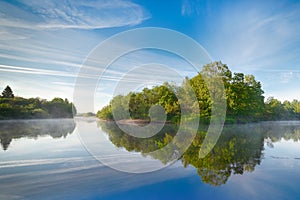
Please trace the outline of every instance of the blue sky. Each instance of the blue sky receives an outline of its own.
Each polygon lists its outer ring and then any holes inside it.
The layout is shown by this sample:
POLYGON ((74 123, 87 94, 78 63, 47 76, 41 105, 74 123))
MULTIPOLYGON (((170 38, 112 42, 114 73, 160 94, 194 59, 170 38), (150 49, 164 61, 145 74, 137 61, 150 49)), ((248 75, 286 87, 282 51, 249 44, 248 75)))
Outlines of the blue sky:
MULTIPOLYGON (((232 71, 255 75, 258 80, 262 82, 266 97, 273 96, 281 100, 300 99, 300 1, 278 1, 242 1, 196 0, 160 1, 156 0, 148 1, 95 0, 91 1, 80 0, 76 1, 34 0, 0 1, 0 90, 9 84, 16 95, 27 97, 40 97, 50 99, 57 96, 72 99, 74 86, 78 72, 82 64, 91 51, 101 42, 112 35, 135 28, 148 27, 162 27, 178 31, 187 35, 201 44, 210 55, 213 60, 220 60, 228 65, 232 71)), ((157 51, 142 51, 132 55, 128 55, 120 59, 115 63, 102 86, 98 88, 95 99, 95 110, 107 104, 112 95, 111 90, 122 75, 123 67, 139 63, 160 62, 166 65, 170 65, 184 75, 193 76, 193 72, 184 69, 185 62, 173 56, 157 51)))

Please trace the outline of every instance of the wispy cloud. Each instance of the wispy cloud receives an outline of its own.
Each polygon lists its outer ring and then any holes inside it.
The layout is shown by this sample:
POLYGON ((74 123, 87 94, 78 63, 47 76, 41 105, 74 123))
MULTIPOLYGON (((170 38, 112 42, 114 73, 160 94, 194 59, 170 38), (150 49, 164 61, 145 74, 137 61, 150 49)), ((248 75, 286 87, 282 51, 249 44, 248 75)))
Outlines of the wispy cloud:
POLYGON ((300 39, 299 35, 300 29, 300 3, 288 1, 252 1, 238 1, 234 3, 227 1, 222 3, 222 6, 218 6, 213 10, 211 15, 205 15, 203 19, 199 17, 200 22, 205 26, 199 29, 199 41, 203 44, 214 60, 220 60, 228 65, 232 71, 254 74, 257 80, 261 81, 266 97, 273 96, 281 100, 291 100, 295 98, 299 98, 299 88, 300 80, 296 78, 300 67, 300 59, 299 55, 300 51, 300 39))
POLYGON ((0 34, 0 41, 4 41, 17 40, 22 40, 28 38, 29 36, 25 34, 17 33, 19 32, 9 31, 11 30, 4 27, 1 27, 0 34))
POLYGON ((294 73, 291 71, 287 72, 284 72, 280 74, 280 82, 283 83, 287 83, 294 77, 294 73))
MULTIPOLYGON (((92 31, 79 30, 82 29, 92 29, 107 28, 136 25, 149 18, 149 14, 140 6, 130 1, 113 0, 87 1, 23 1, 21 0, 16 2, 6 1, 0 2, 0 25, 1 29, 0 34, 0 58, 1 84, 8 84, 12 86, 16 95, 30 97, 33 95, 37 95, 43 98, 50 98, 59 95, 70 98, 73 89, 71 86, 78 77, 97 80, 100 63, 94 61, 95 66, 88 66, 90 74, 77 74, 85 58, 94 47, 106 37, 104 37, 92 31), (21 89, 21 87, 30 83, 35 87, 25 89, 21 89), (60 83, 59 88, 57 83, 60 83)), ((118 80, 118 71, 107 70, 108 74, 102 78, 105 80, 118 80)))
POLYGON ((240 2, 233 5, 230 3, 224 5, 222 9, 215 10, 215 14, 211 20, 215 20, 207 27, 207 34, 210 34, 210 40, 203 40, 212 56, 217 60, 221 60, 231 66, 236 67, 240 70, 256 68, 259 66, 271 67, 275 68, 286 64, 293 65, 299 62, 299 46, 297 47, 294 45, 300 42, 299 34, 300 28, 300 3, 285 4, 284 2, 268 2, 261 3, 252 2, 240 2))
MULTIPOLYGON (((12 85, 16 95, 25 96, 29 96, 31 92, 45 98, 55 95, 71 96, 76 78, 83 78, 87 80, 83 87, 89 87, 91 79, 97 81, 101 70, 105 67, 101 57, 91 61, 90 66, 86 66, 88 73, 78 75, 80 68, 92 49, 108 36, 99 34, 98 30, 80 30, 83 29, 100 29, 116 27, 131 26, 138 24, 142 22, 150 17, 149 13, 141 6, 130 1, 113 0, 89 1, 67 1, 44 0, 38 1, 31 0, 27 1, 19 0, 13 3, 9 1, 4 1, 0 2, 0 17, 1 36, 4 36, 0 40, 0 68, 2 81, 6 84, 12 85), (21 89, 24 84, 33 84, 36 91, 32 92, 33 88, 21 89)), ((112 85, 118 83, 127 72, 134 67, 151 62, 155 60, 159 63, 165 63, 182 71, 181 75, 189 74, 190 72, 185 69, 186 63, 182 62, 178 62, 163 56, 158 57, 159 53, 146 54, 137 54, 133 56, 126 57, 109 68, 102 75, 101 79, 107 87, 105 88, 98 88, 97 91, 101 90, 101 100, 105 96, 107 100, 112 94, 107 89, 111 90, 112 85)), ((135 83, 139 84, 150 77, 142 73, 134 73, 122 80, 127 83, 135 83)), ((116 46, 130 45, 124 41, 124 44, 111 44, 116 46)), ((160 72, 155 72, 154 75, 161 76, 165 75, 160 72)))
POLYGON ((198 0, 183 0, 181 8, 181 15, 184 16, 191 16, 193 14, 197 14, 197 16, 200 12, 200 9, 203 5, 204 1, 203 3, 198 0))
MULTIPOLYGON (((57 76, 72 77, 76 77, 76 74, 71 74, 66 72, 54 70, 50 70, 40 69, 25 67, 16 66, 4 65, 0 65, 0 71, 7 72, 22 73, 29 74, 44 75, 57 76)), ((87 76, 88 78, 92 78, 91 76, 87 76)))
POLYGON ((115 0, 87 1, 82 0, 74 1, 65 0, 67 1, 46 0, 36 1, 32 0, 26 1, 21 0, 17 2, 23 6, 16 6, 7 2, 0 2, 0 26, 31 29, 57 29, 64 28, 92 29, 105 28, 118 27, 138 24, 150 17, 142 7, 132 2, 128 1, 115 0))
MULTIPOLYGON (((117 82, 121 81, 125 83, 142 83, 146 80, 152 80, 148 78, 154 75, 152 74, 146 74, 140 71, 132 73, 124 78, 122 78, 124 74, 113 70, 106 70, 106 73, 103 75, 99 75, 98 77, 97 71, 101 71, 104 69, 98 68, 93 68, 89 71, 90 73, 85 74, 71 73, 66 71, 50 70, 33 68, 17 66, 5 65, 1 65, 0 63, 0 71, 5 72, 38 75, 55 76, 76 78, 81 77, 79 78, 93 79, 98 80, 100 77, 102 81, 110 81, 117 82)), ((159 72, 161 71, 152 71, 155 75, 156 76, 162 80, 166 77, 159 72)), ((54 82, 57 84, 61 84, 64 82, 54 82)), ((172 77, 167 77, 171 80, 172 80, 172 77)), ((166 70, 162 70, 163 73, 166 70)), ((63 84, 66 85, 66 83, 63 84)))

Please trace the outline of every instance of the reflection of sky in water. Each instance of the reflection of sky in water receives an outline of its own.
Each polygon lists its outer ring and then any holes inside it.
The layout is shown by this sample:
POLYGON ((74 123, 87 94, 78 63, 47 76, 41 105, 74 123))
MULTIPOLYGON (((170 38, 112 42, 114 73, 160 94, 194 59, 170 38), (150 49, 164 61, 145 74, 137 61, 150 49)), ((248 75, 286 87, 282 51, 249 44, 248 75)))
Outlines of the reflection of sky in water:
POLYGON ((229 180, 225 186, 225 188, 230 188, 231 195, 235 194, 237 198, 249 199, 253 198, 258 199, 299 199, 300 195, 299 185, 300 181, 300 160, 294 158, 300 157, 300 143, 292 141, 293 140, 286 141, 282 139, 281 141, 273 143, 275 148, 270 148, 265 144, 265 149, 263 152, 263 159, 261 165, 256 166, 255 171, 251 173, 245 173, 244 175, 240 175, 232 176, 229 180))
POLYGON ((201 182, 201 178, 197 174, 196 169, 192 167, 183 168, 180 161, 164 169, 154 172, 142 174, 131 174, 116 171, 102 165, 90 155, 81 144, 76 132, 63 137, 54 139, 50 136, 43 135, 35 139, 26 138, 14 139, 6 151, 0 150, 0 199, 98 199, 102 198, 113 199, 129 199, 134 198, 143 199, 147 198, 176 199, 234 199, 299 199, 300 189, 299 191, 300 165, 300 155, 300 146, 299 142, 281 140, 273 143, 274 148, 270 148, 265 142, 262 163, 256 166, 254 172, 247 172, 242 175, 232 175, 224 186, 214 187, 201 182))

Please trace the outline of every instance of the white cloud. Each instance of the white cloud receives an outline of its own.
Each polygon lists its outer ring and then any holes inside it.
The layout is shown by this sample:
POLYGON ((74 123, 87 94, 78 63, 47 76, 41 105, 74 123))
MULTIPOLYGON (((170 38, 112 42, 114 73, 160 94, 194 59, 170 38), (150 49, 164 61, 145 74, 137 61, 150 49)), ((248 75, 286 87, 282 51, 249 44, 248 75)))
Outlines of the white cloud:
POLYGON ((261 65, 267 68, 271 67, 275 68, 279 65, 281 66, 287 63, 290 65, 297 63, 299 52, 295 52, 294 45, 300 41, 299 35, 300 27, 300 4, 286 5, 282 2, 276 2, 271 5, 268 3, 263 3, 258 6, 254 3, 244 3, 240 2, 234 6, 231 4, 225 7, 214 16, 213 20, 217 20, 207 28, 211 38, 210 43, 207 44, 208 50, 216 60, 221 60, 231 66, 238 67, 238 70, 251 69, 261 65))
POLYGON ((4 28, 3 26, 0 31, 0 41, 3 40, 20 40, 28 38, 29 37, 24 34, 17 33, 10 31, 9 30, 4 28))
POLYGON ((197 14, 197 16, 200 12, 200 6, 202 6, 204 2, 203 3, 198 0, 183 0, 181 8, 181 15, 184 16, 189 16, 193 14, 197 14))
POLYGON ((272 1, 262 1, 258 3, 257 1, 240 1, 233 4, 231 2, 225 3, 219 8, 213 9, 211 15, 205 15, 203 22, 199 17, 199 41, 203 44, 214 60, 220 60, 228 65, 233 72, 241 72, 254 74, 257 80, 261 81, 266 97, 273 96, 281 100, 299 98, 299 79, 297 79, 300 67, 300 50, 299 46, 300 40, 299 34, 300 30, 300 2, 272 1), (204 25, 207 21, 211 22, 206 25, 204 25))
POLYGON ((288 72, 284 72, 280 74, 280 82, 283 83, 287 83, 293 78, 294 74, 294 73, 290 71, 288 72))
POLYGON ((44 75, 57 76, 72 77, 76 77, 76 74, 72 74, 61 71, 53 70, 38 69, 34 68, 24 67, 17 66, 3 65, 0 64, 0 71, 5 72, 23 73, 28 74, 44 75))
POLYGON ((38 1, 30 0, 26 1, 21 0, 19 1, 23 6, 18 7, 12 4, 5 2, 0 2, 0 26, 7 27, 13 27, 31 29, 58 29, 62 28, 93 29, 119 27, 138 24, 150 17, 142 7, 129 1, 114 0, 88 1, 81 0, 75 1, 63 0, 65 1, 47 0, 49 1, 43 0, 38 1))

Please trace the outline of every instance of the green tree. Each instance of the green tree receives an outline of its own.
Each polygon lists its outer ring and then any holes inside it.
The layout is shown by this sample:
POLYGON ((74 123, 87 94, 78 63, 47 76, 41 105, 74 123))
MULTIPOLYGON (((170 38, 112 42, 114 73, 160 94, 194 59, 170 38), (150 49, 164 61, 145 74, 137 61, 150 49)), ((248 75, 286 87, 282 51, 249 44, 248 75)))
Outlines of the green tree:
POLYGON ((60 99, 61 98, 56 98, 51 101, 49 101, 37 98, 30 98, 28 99, 20 97, 15 97, 13 98, 0 98, 0 119, 19 119, 42 118, 68 118, 73 116, 72 113, 73 104, 68 101, 60 99))
POLYGON ((230 84, 226 91, 227 95, 227 118, 234 118, 236 121, 241 122, 256 121, 259 119, 261 119, 264 108, 264 101, 263 92, 260 82, 256 81, 253 75, 245 75, 242 73, 235 73, 230 84))
POLYGON ((280 101, 276 99, 273 97, 269 97, 266 102, 266 107, 264 115, 264 118, 267 120, 269 120, 284 119, 286 116, 286 110, 280 101))
POLYGON ((102 108, 102 109, 97 112, 97 117, 101 119, 110 120, 114 119, 113 118, 112 112, 111 110, 111 106, 109 105, 102 108))
POLYGON ((197 106, 199 106, 200 114, 200 116, 206 118, 210 116, 211 112, 211 100, 209 91, 206 85, 202 75, 200 72, 199 74, 194 77, 190 80, 191 87, 192 87, 195 93, 198 100, 198 105, 194 105, 197 106))
POLYGON ((200 111, 200 122, 208 124, 211 118, 212 105, 214 105, 214 116, 222 115, 224 109, 227 105, 226 118, 226 122, 236 123, 241 123, 252 122, 260 120, 279 120, 300 119, 300 102, 296 100, 291 102, 287 101, 283 103, 273 98, 268 100, 265 104, 261 82, 255 80, 254 75, 246 75, 242 73, 232 73, 229 69, 227 65, 220 62, 214 62, 206 65, 203 68, 198 74, 190 79, 186 77, 180 86, 175 86, 168 83, 150 88, 145 88, 140 92, 130 93, 124 96, 119 95, 113 98, 109 105, 111 107, 105 107, 97 113, 99 118, 111 118, 113 112, 119 114, 123 120, 128 118, 149 120, 149 109, 155 105, 161 105, 165 110, 168 121, 179 123, 183 111, 188 114, 187 119, 192 119, 198 115, 198 107, 200 111), (130 115, 122 115, 129 108, 130 115), (195 93, 197 100, 195 101, 191 98, 195 93), (227 104, 224 105, 226 99, 227 104))
POLYGON ((7 87, 3 90, 2 95, 3 98, 14 98, 14 95, 12 90, 9 86, 5 86, 7 87))

